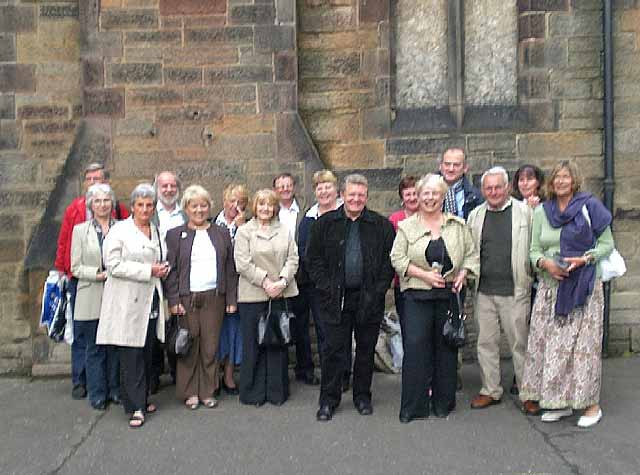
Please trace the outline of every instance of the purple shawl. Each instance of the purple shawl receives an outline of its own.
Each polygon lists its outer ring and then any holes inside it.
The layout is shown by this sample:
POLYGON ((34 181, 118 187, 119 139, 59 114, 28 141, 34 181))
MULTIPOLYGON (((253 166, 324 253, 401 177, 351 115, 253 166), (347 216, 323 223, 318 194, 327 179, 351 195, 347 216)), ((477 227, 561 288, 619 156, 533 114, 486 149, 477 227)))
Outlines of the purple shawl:
MULTIPOLYGON (((612 219, 610 212, 594 197, 590 193, 578 192, 572 198, 564 211, 560 212, 556 199, 543 202, 544 211, 550 224, 553 228, 561 227, 560 242, 560 254, 564 257, 575 257, 582 256, 587 251, 593 248, 597 239, 610 224, 612 219), (591 222, 590 226, 582 211, 583 205, 587 208, 591 222)), ((594 265, 587 265, 576 269, 566 278, 559 283, 555 308, 556 317, 566 318, 573 309, 584 305, 594 286, 596 269, 594 265)))

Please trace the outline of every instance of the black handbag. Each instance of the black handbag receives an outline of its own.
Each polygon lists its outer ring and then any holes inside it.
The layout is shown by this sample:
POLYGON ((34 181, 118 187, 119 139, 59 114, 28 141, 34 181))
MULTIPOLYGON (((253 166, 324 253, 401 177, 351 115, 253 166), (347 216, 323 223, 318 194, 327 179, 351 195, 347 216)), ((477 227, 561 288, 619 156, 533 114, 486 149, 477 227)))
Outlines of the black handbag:
POLYGON ((464 346, 466 337, 464 325, 464 321, 466 317, 463 313, 463 308, 461 300, 460 293, 456 291, 454 300, 452 296, 447 318, 443 328, 443 336, 446 343, 451 346, 457 348, 464 346))
POLYGON ((193 344, 193 337, 187 328, 180 327, 179 320, 182 316, 176 316, 176 318, 170 318, 169 323, 166 340, 167 342, 166 348, 169 353, 178 358, 183 357, 188 355, 193 344))
POLYGON ((272 300, 270 299, 268 303, 268 307, 266 311, 259 314, 258 323, 257 342, 260 347, 280 347, 285 346, 291 343, 290 319, 295 317, 294 313, 289 312, 286 299, 284 300, 285 306, 284 310, 276 311, 272 310, 272 300))

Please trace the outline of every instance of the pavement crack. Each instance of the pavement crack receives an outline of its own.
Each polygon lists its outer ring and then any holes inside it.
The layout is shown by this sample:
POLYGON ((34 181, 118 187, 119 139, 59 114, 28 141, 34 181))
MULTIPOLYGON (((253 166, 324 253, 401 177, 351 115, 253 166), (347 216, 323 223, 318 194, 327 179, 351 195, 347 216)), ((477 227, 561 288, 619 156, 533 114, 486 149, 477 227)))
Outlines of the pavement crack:
POLYGON ((106 412, 102 411, 91 423, 86 433, 82 436, 78 442, 72 445, 68 453, 57 467, 46 473, 49 475, 57 475, 64 467, 69 460, 75 455, 78 450, 84 443, 92 434, 94 429, 102 418, 105 416, 106 412))

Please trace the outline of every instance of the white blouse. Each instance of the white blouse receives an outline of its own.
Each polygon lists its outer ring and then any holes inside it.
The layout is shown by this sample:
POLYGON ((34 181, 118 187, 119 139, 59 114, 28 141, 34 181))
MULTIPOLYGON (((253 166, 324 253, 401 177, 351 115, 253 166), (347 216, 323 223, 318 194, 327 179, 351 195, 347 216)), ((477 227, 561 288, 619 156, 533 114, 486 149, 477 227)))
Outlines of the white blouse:
POLYGON ((200 292, 217 288, 217 282, 216 251, 206 230, 196 230, 195 236, 191 253, 190 286, 190 291, 195 292, 200 292))

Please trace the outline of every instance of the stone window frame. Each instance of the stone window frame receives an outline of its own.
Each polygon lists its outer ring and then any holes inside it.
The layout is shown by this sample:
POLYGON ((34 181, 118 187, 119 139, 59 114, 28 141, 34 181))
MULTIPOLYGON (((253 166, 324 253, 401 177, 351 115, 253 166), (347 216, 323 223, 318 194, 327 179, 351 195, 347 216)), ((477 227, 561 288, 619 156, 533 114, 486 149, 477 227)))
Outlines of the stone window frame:
MULTIPOLYGON (((532 93, 532 89, 540 90, 540 72, 530 71, 529 57, 530 41, 534 41, 536 49, 544 46, 545 33, 543 25, 542 31, 533 32, 528 28, 531 12, 536 13, 535 9, 522 0, 517 1, 518 34, 517 57, 517 105, 489 105, 481 106, 464 104, 464 0, 447 0, 447 12, 448 34, 447 38, 448 76, 448 98, 449 106, 441 107, 403 108, 398 107, 396 101, 396 88, 397 0, 390 0, 390 30, 389 39, 390 61, 390 103, 392 111, 391 136, 421 133, 489 131, 500 130, 547 131, 557 130, 556 107, 546 93, 541 96, 532 93), (535 79, 537 87, 530 85, 535 79)), ((551 8, 555 10, 564 8, 551 8)))

